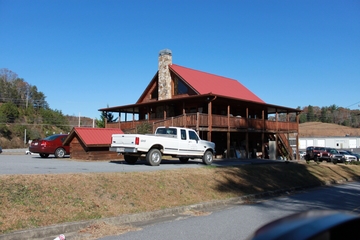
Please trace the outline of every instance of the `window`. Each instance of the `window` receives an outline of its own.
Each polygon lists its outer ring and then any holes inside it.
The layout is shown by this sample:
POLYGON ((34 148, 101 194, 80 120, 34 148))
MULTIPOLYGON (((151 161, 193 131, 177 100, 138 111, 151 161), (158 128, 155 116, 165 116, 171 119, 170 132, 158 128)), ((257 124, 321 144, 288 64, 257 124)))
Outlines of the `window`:
POLYGON ((182 129, 181 132, 181 138, 182 140, 186 140, 186 131, 182 129))
POLYGON ((151 93, 150 99, 157 99, 158 97, 158 88, 156 87, 151 93))
POLYGON ((189 131, 189 138, 192 140, 196 140, 196 141, 200 139, 198 138, 197 134, 193 131, 189 131))
POLYGON ((174 94, 176 95, 187 94, 189 93, 189 89, 188 88, 184 83, 184 82, 177 77, 175 77, 174 84, 174 94))

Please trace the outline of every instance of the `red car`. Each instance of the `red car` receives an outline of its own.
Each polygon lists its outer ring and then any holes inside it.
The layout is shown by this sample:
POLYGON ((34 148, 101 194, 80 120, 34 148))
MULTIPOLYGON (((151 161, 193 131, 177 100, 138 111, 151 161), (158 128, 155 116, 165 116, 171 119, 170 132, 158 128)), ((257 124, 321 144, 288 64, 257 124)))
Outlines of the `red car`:
POLYGON ((68 135, 69 134, 56 134, 47 137, 43 139, 33 140, 30 145, 28 150, 32 153, 39 153, 39 155, 43 158, 47 158, 50 154, 54 154, 56 158, 61 158, 65 156, 70 154, 70 146, 63 146, 64 141, 68 135))

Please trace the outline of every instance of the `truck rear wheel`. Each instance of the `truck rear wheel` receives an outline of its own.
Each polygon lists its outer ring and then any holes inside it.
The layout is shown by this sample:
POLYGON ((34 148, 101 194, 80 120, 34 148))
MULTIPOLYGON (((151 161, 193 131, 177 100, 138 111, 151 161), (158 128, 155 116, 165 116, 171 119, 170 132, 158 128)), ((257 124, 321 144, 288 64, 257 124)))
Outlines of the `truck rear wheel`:
POLYGON ((138 159, 138 157, 136 156, 124 155, 124 159, 126 163, 127 162, 129 164, 135 164, 138 159))
POLYGON ((207 150, 204 154, 202 159, 203 163, 207 165, 211 165, 213 161, 213 155, 211 151, 207 150))
POLYGON ((151 165, 152 166, 159 166, 161 162, 162 158, 162 155, 159 149, 153 148, 148 152, 146 156, 146 160, 147 164, 151 165))

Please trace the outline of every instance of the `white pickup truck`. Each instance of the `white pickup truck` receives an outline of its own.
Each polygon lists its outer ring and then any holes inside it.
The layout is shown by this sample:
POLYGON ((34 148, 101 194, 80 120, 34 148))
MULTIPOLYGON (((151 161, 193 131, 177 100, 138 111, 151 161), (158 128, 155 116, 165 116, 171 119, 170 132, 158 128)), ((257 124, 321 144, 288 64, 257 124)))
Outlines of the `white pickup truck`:
POLYGON ((201 158, 204 164, 209 165, 212 163, 215 152, 215 143, 203 140, 201 140, 197 133, 192 129, 176 127, 158 127, 155 132, 155 134, 112 134, 112 141, 109 150, 112 151, 123 154, 126 162, 134 165, 138 158, 145 155, 146 163, 152 166, 156 166, 160 165, 163 155, 166 155, 179 158, 181 162, 186 163, 190 159, 201 158))

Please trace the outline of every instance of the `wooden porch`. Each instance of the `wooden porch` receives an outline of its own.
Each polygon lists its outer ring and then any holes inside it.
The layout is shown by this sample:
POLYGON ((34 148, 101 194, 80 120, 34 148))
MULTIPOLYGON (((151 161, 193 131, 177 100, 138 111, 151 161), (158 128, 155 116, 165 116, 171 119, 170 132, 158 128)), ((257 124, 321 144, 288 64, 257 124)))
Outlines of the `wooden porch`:
POLYGON ((210 132, 214 131, 221 132, 245 132, 249 131, 256 132, 290 133, 294 133, 298 131, 298 124, 295 122, 286 122, 261 119, 244 118, 231 116, 218 115, 212 114, 210 117, 208 114, 198 113, 191 113, 165 119, 137 120, 106 123, 106 128, 119 128, 127 133, 136 133, 137 126, 146 123, 152 123, 153 131, 160 126, 175 126, 192 128, 198 131, 205 131, 210 132))

